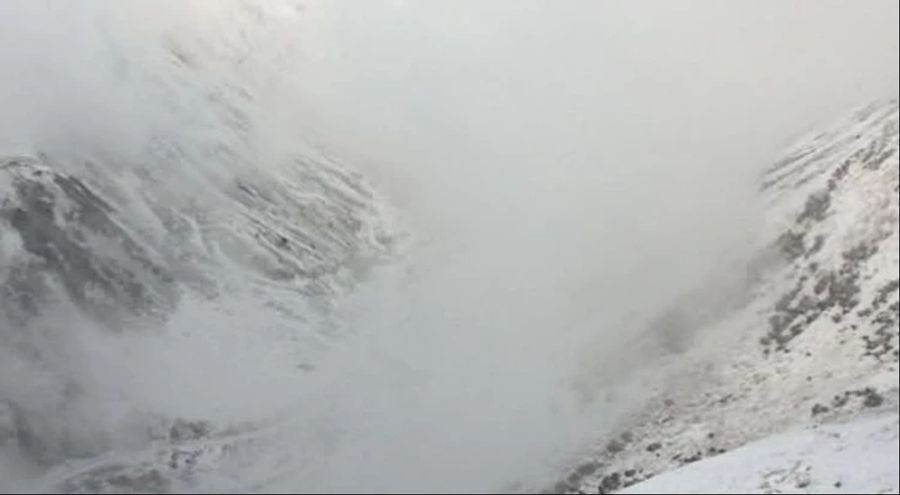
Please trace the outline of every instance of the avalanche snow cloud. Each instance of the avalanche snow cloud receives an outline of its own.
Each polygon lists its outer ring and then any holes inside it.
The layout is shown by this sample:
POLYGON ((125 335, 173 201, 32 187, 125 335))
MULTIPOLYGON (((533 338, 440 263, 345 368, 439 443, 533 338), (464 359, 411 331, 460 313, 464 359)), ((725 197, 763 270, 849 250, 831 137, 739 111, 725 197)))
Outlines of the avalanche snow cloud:
POLYGON ((757 227, 756 177, 786 137, 861 101, 897 93, 897 5, 891 2, 480 2, 194 0, 47 2, 8 0, 0 5, 0 306, 0 490, 78 491, 469 491, 531 489, 552 479, 564 458, 642 402, 641 387, 619 386, 681 343, 647 336, 657 346, 626 346, 679 294, 709 280, 740 287, 742 262, 757 227))

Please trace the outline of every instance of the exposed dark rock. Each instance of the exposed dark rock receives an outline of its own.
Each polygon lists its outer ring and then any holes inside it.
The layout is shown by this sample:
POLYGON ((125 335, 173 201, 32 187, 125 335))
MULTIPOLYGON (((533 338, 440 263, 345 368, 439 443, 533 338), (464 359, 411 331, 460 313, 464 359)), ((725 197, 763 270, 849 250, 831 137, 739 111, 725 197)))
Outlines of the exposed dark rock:
POLYGON ((209 436, 211 432, 211 426, 208 422, 202 421, 189 421, 181 419, 177 419, 170 428, 169 433, 169 440, 173 442, 180 442, 191 441, 201 439, 209 436))
POLYGON ((821 250, 824 245, 826 240, 826 235, 820 234, 814 238, 812 246, 807 250, 804 256, 808 258, 817 253, 821 250))
POLYGON ((787 352, 789 342, 804 332, 805 327, 813 322, 825 313, 834 311, 830 317, 837 324, 859 304, 860 286, 860 275, 862 263, 878 251, 878 246, 867 243, 860 243, 842 254, 843 263, 837 272, 829 271, 819 274, 812 288, 813 296, 805 295, 797 301, 798 296, 805 286, 806 280, 805 276, 801 276, 792 288, 776 301, 773 313, 769 318, 769 332, 760 341, 766 350, 771 350, 768 346, 774 346, 774 350, 787 352))
POLYGON ((812 407, 811 414, 814 417, 819 415, 827 413, 831 410, 828 407, 817 403, 812 407))
POLYGON ((599 486, 598 493, 603 494, 609 494, 614 492, 620 489, 622 485, 621 475, 618 472, 605 476, 602 478, 599 486))
POLYGON ((812 194, 808 197, 803 209, 797 218, 797 222, 801 224, 810 220, 816 222, 823 220, 826 216, 830 205, 830 191, 824 190, 812 194))
POLYGON ((123 465, 114 464, 93 469, 65 481, 61 487, 61 491, 68 493, 167 493, 172 491, 172 480, 157 468, 145 466, 130 469, 123 465))
POLYGON ((580 479, 592 474, 598 470, 602 466, 598 463, 592 461, 584 463, 579 466, 574 470, 574 474, 580 479))
POLYGON ((782 253, 788 261, 794 261, 805 253, 804 237, 803 233, 799 233, 789 229, 778 238, 777 243, 782 253))
MULTIPOLYGON (((900 320, 898 320, 898 312, 900 312, 900 301, 897 301, 887 308, 877 313, 871 322, 875 327, 875 330, 871 336, 862 336, 866 349, 866 355, 872 356, 880 360, 894 351, 894 344, 898 339, 898 334, 900 334, 900 320)), ((893 355, 896 361, 897 354, 895 351, 893 355)))
POLYGON ((842 181, 847 174, 851 163, 851 159, 845 159, 839 167, 835 169, 830 178, 828 183, 828 187, 829 191, 833 191, 836 187, 839 182, 842 181))
POLYGON ((864 407, 873 408, 881 406, 884 402, 884 398, 876 391, 872 388, 867 388, 862 391, 864 399, 863 402, 864 407))
POLYGON ((23 249, 32 256, 15 267, 4 284, 1 303, 12 313, 24 315, 35 312, 48 293, 47 279, 39 274, 49 274, 84 312, 102 323, 113 325, 123 316, 130 314, 162 316, 171 311, 177 303, 178 293, 167 270, 123 227, 124 219, 120 219, 116 210, 79 179, 46 169, 32 159, 7 159, 0 162, 0 179, 11 182, 15 192, 15 197, 0 198, 0 222, 5 221, 19 235, 23 249))
POLYGON ((617 440, 611 440, 607 445, 606 449, 609 453, 614 454, 618 453, 623 451, 625 447, 621 441, 617 440))
POLYGON ((900 288, 900 279, 895 279, 888 282, 878 290, 876 297, 872 300, 872 310, 877 311, 887 302, 889 296, 894 293, 897 293, 900 288))

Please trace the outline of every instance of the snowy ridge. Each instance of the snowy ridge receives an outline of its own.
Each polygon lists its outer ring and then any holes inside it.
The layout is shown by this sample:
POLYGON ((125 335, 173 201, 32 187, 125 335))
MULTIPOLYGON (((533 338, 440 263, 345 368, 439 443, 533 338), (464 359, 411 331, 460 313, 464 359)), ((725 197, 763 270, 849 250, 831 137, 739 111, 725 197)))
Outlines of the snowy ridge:
MULTIPOLYGON (((752 441, 798 426, 846 421, 864 412, 889 414, 880 424, 896 438, 898 402, 898 157, 898 102, 893 100, 870 104, 823 132, 799 140, 762 179, 769 221, 756 258, 747 269, 751 286, 727 310, 701 316, 689 350, 677 349, 677 358, 663 359, 660 368, 630 379, 655 390, 643 413, 629 421, 557 484, 552 491, 611 493, 653 476, 724 453, 752 441)), ((777 494, 779 487, 760 488, 743 477, 726 485, 733 491, 761 490, 777 494)), ((691 480, 688 474, 667 478, 681 490, 692 490, 691 480)), ((898 490, 896 467, 888 485, 853 485, 879 490, 898 490)), ((825 479, 813 484, 791 487, 791 491, 821 491, 825 479)), ((676 486, 649 484, 646 490, 672 489, 676 486)), ((693 322, 689 318, 672 331, 682 332, 693 322)), ((713 489, 710 485, 699 484, 696 490, 713 489)), ((662 319, 660 325, 672 324, 672 319, 662 319)))

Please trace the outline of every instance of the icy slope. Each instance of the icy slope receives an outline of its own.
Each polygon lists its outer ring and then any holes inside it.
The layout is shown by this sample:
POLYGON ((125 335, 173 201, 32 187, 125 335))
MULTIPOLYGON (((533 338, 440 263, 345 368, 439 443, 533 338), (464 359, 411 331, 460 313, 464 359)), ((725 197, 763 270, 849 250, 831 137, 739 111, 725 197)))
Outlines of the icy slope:
MULTIPOLYGON (((783 158, 765 173, 762 192, 768 205, 768 227, 754 260, 746 267, 749 289, 728 292, 720 308, 697 308, 692 301, 711 301, 707 290, 687 297, 659 322, 657 330, 635 345, 656 345, 657 335, 675 334, 671 342, 693 342, 673 348, 665 337, 660 345, 676 354, 661 357, 660 366, 625 380, 621 387, 648 387, 654 391, 643 413, 624 424, 554 487, 556 491, 611 492, 666 471, 713 456, 790 427, 853 418, 862 412, 898 412, 898 101, 871 104, 826 130, 801 139, 787 150, 783 158)), ((735 490, 752 490, 757 485, 728 485, 735 490)), ((883 425, 896 437, 896 420, 883 425)))

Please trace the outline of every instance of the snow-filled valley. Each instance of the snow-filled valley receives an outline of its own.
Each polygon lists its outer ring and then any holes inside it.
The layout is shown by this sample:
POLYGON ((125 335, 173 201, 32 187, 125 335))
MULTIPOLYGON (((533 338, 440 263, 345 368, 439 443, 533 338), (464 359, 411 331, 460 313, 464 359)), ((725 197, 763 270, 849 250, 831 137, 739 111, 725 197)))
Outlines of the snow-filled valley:
POLYGON ((588 2, 453 2, 250 0, 87 0, 80 2, 0 1, 0 299, 0 492, 79 493, 284 492, 820 493, 898 493, 900 219, 895 5, 749 5, 588 2))

